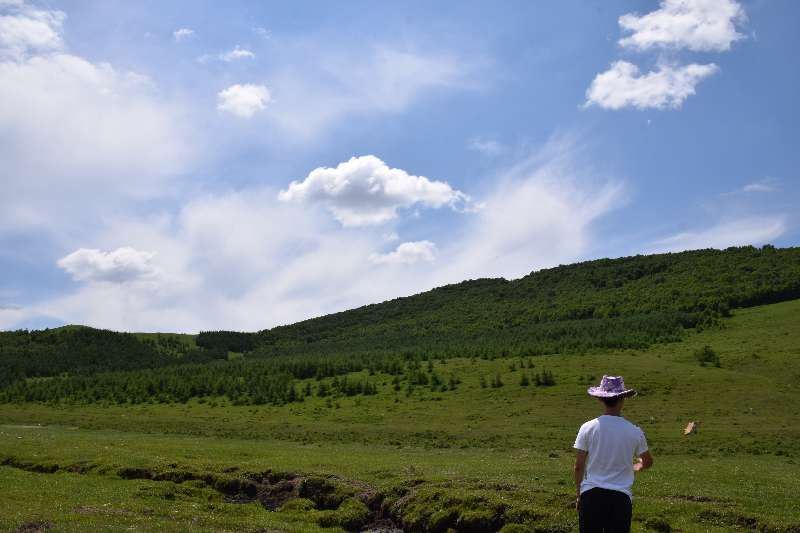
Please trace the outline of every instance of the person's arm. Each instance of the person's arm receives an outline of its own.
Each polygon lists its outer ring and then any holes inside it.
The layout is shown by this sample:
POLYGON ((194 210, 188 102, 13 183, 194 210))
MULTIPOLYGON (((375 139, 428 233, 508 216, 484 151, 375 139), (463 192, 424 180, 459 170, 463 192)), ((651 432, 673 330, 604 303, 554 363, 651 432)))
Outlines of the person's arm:
POLYGON ((579 510, 580 502, 580 488, 584 477, 586 461, 589 452, 578 449, 577 451, 574 469, 574 478, 576 489, 576 505, 575 503, 576 510, 579 510))
POLYGON ((638 462, 634 464, 634 471, 641 471, 647 469, 651 467, 653 463, 653 458, 649 451, 646 451, 641 454, 638 462))

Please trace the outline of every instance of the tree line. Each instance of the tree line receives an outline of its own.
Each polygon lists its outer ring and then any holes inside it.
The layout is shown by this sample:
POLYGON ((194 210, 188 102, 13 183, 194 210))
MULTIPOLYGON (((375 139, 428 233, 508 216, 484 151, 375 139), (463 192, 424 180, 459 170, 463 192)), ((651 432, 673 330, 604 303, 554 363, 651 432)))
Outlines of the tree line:
MULTIPOLYGON (((364 370, 403 377, 407 384, 448 389, 452 380, 409 368, 409 361, 457 357, 529 357, 552 353, 576 353, 607 349, 644 348, 652 344, 682 340, 687 329, 712 327, 736 308, 800 298, 800 248, 744 247, 598 260, 537 271, 518 280, 490 279, 470 280, 412 296, 257 332, 205 331, 194 337, 166 334, 132 334, 75 326, 45 330, 0 332, 0 400, 54 401, 55 397, 83 401, 142 401, 153 396, 172 402, 205 395, 223 395, 235 401, 272 403, 298 400, 305 391, 295 390, 292 381, 313 378, 321 380, 364 370), (244 354, 243 360, 228 361, 230 351, 244 354)), ((362 382, 360 394, 373 390, 362 382)))

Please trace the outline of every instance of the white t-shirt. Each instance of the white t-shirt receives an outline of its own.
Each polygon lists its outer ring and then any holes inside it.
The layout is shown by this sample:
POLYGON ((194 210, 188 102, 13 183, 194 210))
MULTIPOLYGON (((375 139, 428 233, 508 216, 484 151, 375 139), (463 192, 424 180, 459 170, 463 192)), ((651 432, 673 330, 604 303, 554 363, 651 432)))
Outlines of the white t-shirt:
POLYGON ((632 498, 631 488, 634 481, 633 458, 639 456, 649 449, 644 434, 641 429, 620 416, 603 415, 582 425, 575 440, 574 448, 588 452, 584 477, 580 489, 581 494, 589 489, 597 487, 623 492, 632 498))

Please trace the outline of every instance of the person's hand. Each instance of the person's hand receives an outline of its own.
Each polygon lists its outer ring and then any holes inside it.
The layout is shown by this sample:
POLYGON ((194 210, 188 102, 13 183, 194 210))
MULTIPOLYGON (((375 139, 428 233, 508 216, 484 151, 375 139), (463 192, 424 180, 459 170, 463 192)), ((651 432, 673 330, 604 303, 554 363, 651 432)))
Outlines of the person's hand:
POLYGON ((639 459, 635 464, 634 462, 633 468, 635 472, 642 470, 643 466, 641 459, 639 459))

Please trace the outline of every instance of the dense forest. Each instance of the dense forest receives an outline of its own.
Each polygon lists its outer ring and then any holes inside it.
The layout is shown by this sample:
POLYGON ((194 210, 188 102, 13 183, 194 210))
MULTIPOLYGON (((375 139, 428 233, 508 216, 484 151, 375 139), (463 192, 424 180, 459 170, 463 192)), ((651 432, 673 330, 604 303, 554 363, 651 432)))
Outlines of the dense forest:
POLYGON ((680 337, 680 329, 707 325, 729 314, 731 309, 800 298, 800 248, 777 249, 768 245, 760 249, 748 246, 723 250, 704 250, 591 261, 539 271, 517 280, 487 279, 467 281, 416 295, 258 332, 258 354, 319 353, 365 350, 407 350, 439 352, 461 351, 465 349, 527 351, 532 353, 577 351, 601 347, 636 347, 680 337))
POLYGON ((33 331, 23 330, 0 332, 0 387, 27 378, 67 375, 77 375, 86 376, 108 371, 156 368, 172 365, 208 362, 217 359, 227 358, 228 352, 219 348, 199 349, 177 341, 173 335, 148 335, 144 337, 128 333, 122 333, 79 326, 68 326, 49 330, 33 331))
POLYGON ((200 396, 224 396, 237 403, 278 403, 299 400, 310 394, 368 394, 374 392, 371 380, 328 383, 330 378, 361 370, 392 375, 394 387, 420 385, 441 389, 457 383, 457 377, 434 377, 428 371, 423 378, 416 365, 434 358, 515 356, 528 358, 545 353, 572 353, 614 348, 642 348, 654 343, 680 341, 686 329, 711 327, 736 308, 800 298, 800 248, 746 247, 598 260, 538 271, 517 280, 491 279, 471 280, 411 296, 254 333, 207 330, 194 337, 165 334, 127 334, 76 326, 45 330, 0 332, 0 401, 181 401, 200 396), (313 390, 297 390, 292 380, 317 377, 320 385, 313 390))

